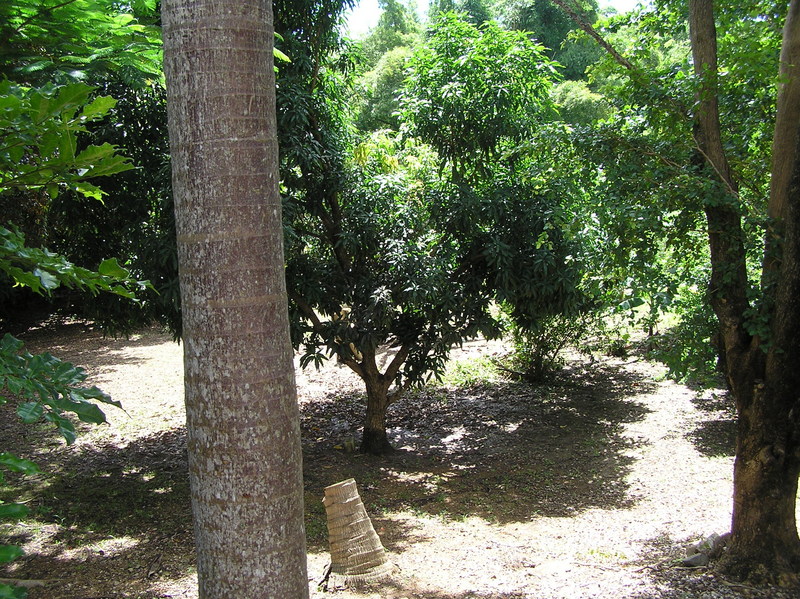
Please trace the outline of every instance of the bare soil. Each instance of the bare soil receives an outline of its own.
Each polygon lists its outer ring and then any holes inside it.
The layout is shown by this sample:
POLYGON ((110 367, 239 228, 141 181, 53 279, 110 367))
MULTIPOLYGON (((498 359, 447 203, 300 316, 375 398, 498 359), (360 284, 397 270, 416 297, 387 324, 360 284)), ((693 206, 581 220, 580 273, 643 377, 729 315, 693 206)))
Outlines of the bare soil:
MULTIPOLYGON (((537 386, 496 378, 472 384, 431 386, 412 394, 390 409, 390 437, 398 452, 379 458, 347 451, 358 432, 364 409, 360 383, 348 370, 335 366, 297 373, 302 419, 310 597, 342 599, 405 598, 459 599, 796 598, 786 590, 740 586, 716 576, 711 569, 678 567, 687 545, 729 528, 734 416, 722 391, 700 394, 665 379, 663 369, 640 358, 572 357, 562 372, 537 386), (373 588, 321 590, 316 584, 329 560, 323 496, 324 486, 355 477, 364 503, 397 570, 396 578, 373 588)), ((86 427, 76 444, 68 447, 48 428, 19 425, 11 406, 2 407, 2 448, 38 462, 46 474, 8 482, 1 499, 23 499, 35 515, 22 524, 0 527, 0 535, 23 546, 27 555, 6 567, 0 576, 44 582, 30 591, 30 599, 197 598, 186 466, 181 347, 157 331, 144 331, 128 340, 107 339, 87 324, 75 323, 28 332, 25 338, 32 352, 47 351, 86 368, 93 382, 122 402, 126 411, 108 408, 109 426, 86 427)), ((503 350, 497 343, 476 342, 453 354, 460 365, 503 350)))

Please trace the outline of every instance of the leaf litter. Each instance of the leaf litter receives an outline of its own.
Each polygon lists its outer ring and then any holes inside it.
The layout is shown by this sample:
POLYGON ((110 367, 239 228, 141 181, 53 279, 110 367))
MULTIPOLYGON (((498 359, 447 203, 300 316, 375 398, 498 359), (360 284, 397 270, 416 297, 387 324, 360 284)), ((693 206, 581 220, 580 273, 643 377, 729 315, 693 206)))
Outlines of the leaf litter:
MULTIPOLYGON (((597 356, 594 361, 575 355, 563 370, 536 386, 497 378, 458 385, 433 385, 411 393, 389 409, 389 436, 397 451, 381 458, 355 452, 365 401, 358 379, 345 368, 332 363, 319 370, 297 371, 303 445, 309 584, 311 598, 551 599, 740 598, 787 599, 792 596, 779 589, 755 589, 725 581, 706 568, 677 568, 689 545, 728 528, 730 520, 733 416, 721 390, 703 395, 664 379, 664 369, 643 359, 597 356), (316 585, 329 559, 325 515, 321 502, 324 486, 354 477, 369 515, 398 572, 395 579, 376 588, 320 590, 316 585)), ((111 340, 83 322, 30 332, 25 339, 33 351, 47 351, 86 368, 92 382, 121 402, 126 410, 106 409, 109 426, 83 427, 76 444, 68 448, 47 428, 22 426, 8 409, 0 424, 7 448, 38 463, 47 474, 9 480, 1 498, 24 500, 36 516, 18 525, 2 525, 3 536, 23 546, 28 555, 5 567, 4 577, 44 581, 29 591, 30 599, 197 598, 196 579, 186 465, 181 348, 165 335, 148 329, 127 340, 111 340)), ((476 341, 453 353, 453 361, 482 360, 503 350, 500 344, 476 341)))

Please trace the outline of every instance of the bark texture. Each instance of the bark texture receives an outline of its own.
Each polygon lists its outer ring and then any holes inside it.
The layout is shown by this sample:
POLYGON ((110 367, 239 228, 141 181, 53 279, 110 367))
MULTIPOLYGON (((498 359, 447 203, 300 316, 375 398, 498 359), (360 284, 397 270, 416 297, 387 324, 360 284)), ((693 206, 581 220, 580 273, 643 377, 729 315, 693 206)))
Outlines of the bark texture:
MULTIPOLYGON (((726 375, 737 405, 738 424, 731 542, 719 568, 728 574, 755 582, 797 586, 800 566, 800 544, 795 517, 798 475, 800 471, 800 445, 798 441, 800 362, 800 238, 800 215, 798 211, 800 172, 797 159, 799 112, 795 103, 784 96, 797 93, 796 68, 783 66, 781 71, 787 78, 779 95, 777 124, 775 133, 770 214, 773 220, 764 263, 763 290, 769 301, 762 317, 770 319, 769 339, 753 338, 747 333, 748 285, 736 185, 727 162, 722 143, 716 90, 717 62, 716 34, 712 0, 689 0, 690 34, 696 72, 701 78, 695 124, 695 139, 706 166, 712 170, 726 191, 722 199, 706 204, 712 265, 711 300, 720 325, 726 359, 726 375)), ((792 1, 786 25, 782 57, 797 56, 797 0, 792 1)))
POLYGON ((306 565, 299 424, 284 278, 281 216, 278 192, 271 4, 265 0, 164 0, 162 8, 169 123, 181 287, 189 463, 198 565, 200 598, 307 598, 306 565))
POLYGON ((403 345, 396 352, 383 372, 379 368, 375 349, 368 349, 364 350, 361 361, 349 360, 345 363, 360 376, 365 383, 367 398, 367 408, 360 452, 376 455, 382 455, 393 452, 394 449, 388 439, 386 429, 387 408, 401 396, 404 388, 400 387, 390 393, 390 389, 399 371, 409 354, 409 346, 403 345))

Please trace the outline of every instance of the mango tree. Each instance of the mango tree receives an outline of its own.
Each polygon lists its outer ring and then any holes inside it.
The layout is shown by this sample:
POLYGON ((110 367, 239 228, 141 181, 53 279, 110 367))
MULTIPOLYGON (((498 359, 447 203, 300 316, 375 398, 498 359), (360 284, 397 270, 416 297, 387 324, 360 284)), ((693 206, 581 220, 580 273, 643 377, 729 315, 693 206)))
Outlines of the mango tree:
POLYGON ((521 316, 560 309, 574 290, 574 270, 569 262, 569 247, 561 233, 557 201, 523 176, 524 152, 513 153, 548 108, 548 92, 554 67, 526 35, 506 32, 491 24, 482 31, 450 14, 435 26, 428 42, 412 60, 412 75, 405 99, 406 129, 436 149, 380 131, 353 147, 350 159, 339 164, 345 175, 338 180, 315 174, 309 165, 298 164, 297 177, 304 175, 305 189, 287 186, 284 200, 288 283, 295 344, 304 348, 303 365, 334 355, 365 381, 367 408, 361 451, 379 454, 392 450, 386 431, 386 409, 409 388, 442 371, 451 347, 477 335, 496 336, 501 326, 491 308, 497 300, 510 303, 521 316), (507 160, 500 159, 504 149, 510 153, 507 160), (316 175, 320 183, 309 186, 316 175))

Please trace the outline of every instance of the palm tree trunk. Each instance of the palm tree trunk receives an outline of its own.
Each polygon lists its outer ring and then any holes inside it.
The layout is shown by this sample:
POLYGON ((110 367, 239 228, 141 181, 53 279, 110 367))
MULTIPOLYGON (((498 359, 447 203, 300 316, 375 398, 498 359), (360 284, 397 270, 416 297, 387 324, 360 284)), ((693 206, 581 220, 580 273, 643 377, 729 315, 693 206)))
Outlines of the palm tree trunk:
POLYGON ((308 597, 299 424, 283 265, 281 212, 277 186, 277 162, 271 4, 267 1, 166 0, 162 3, 165 64, 182 305, 188 448, 200 598, 206 599, 247 598, 301 598, 308 597))

